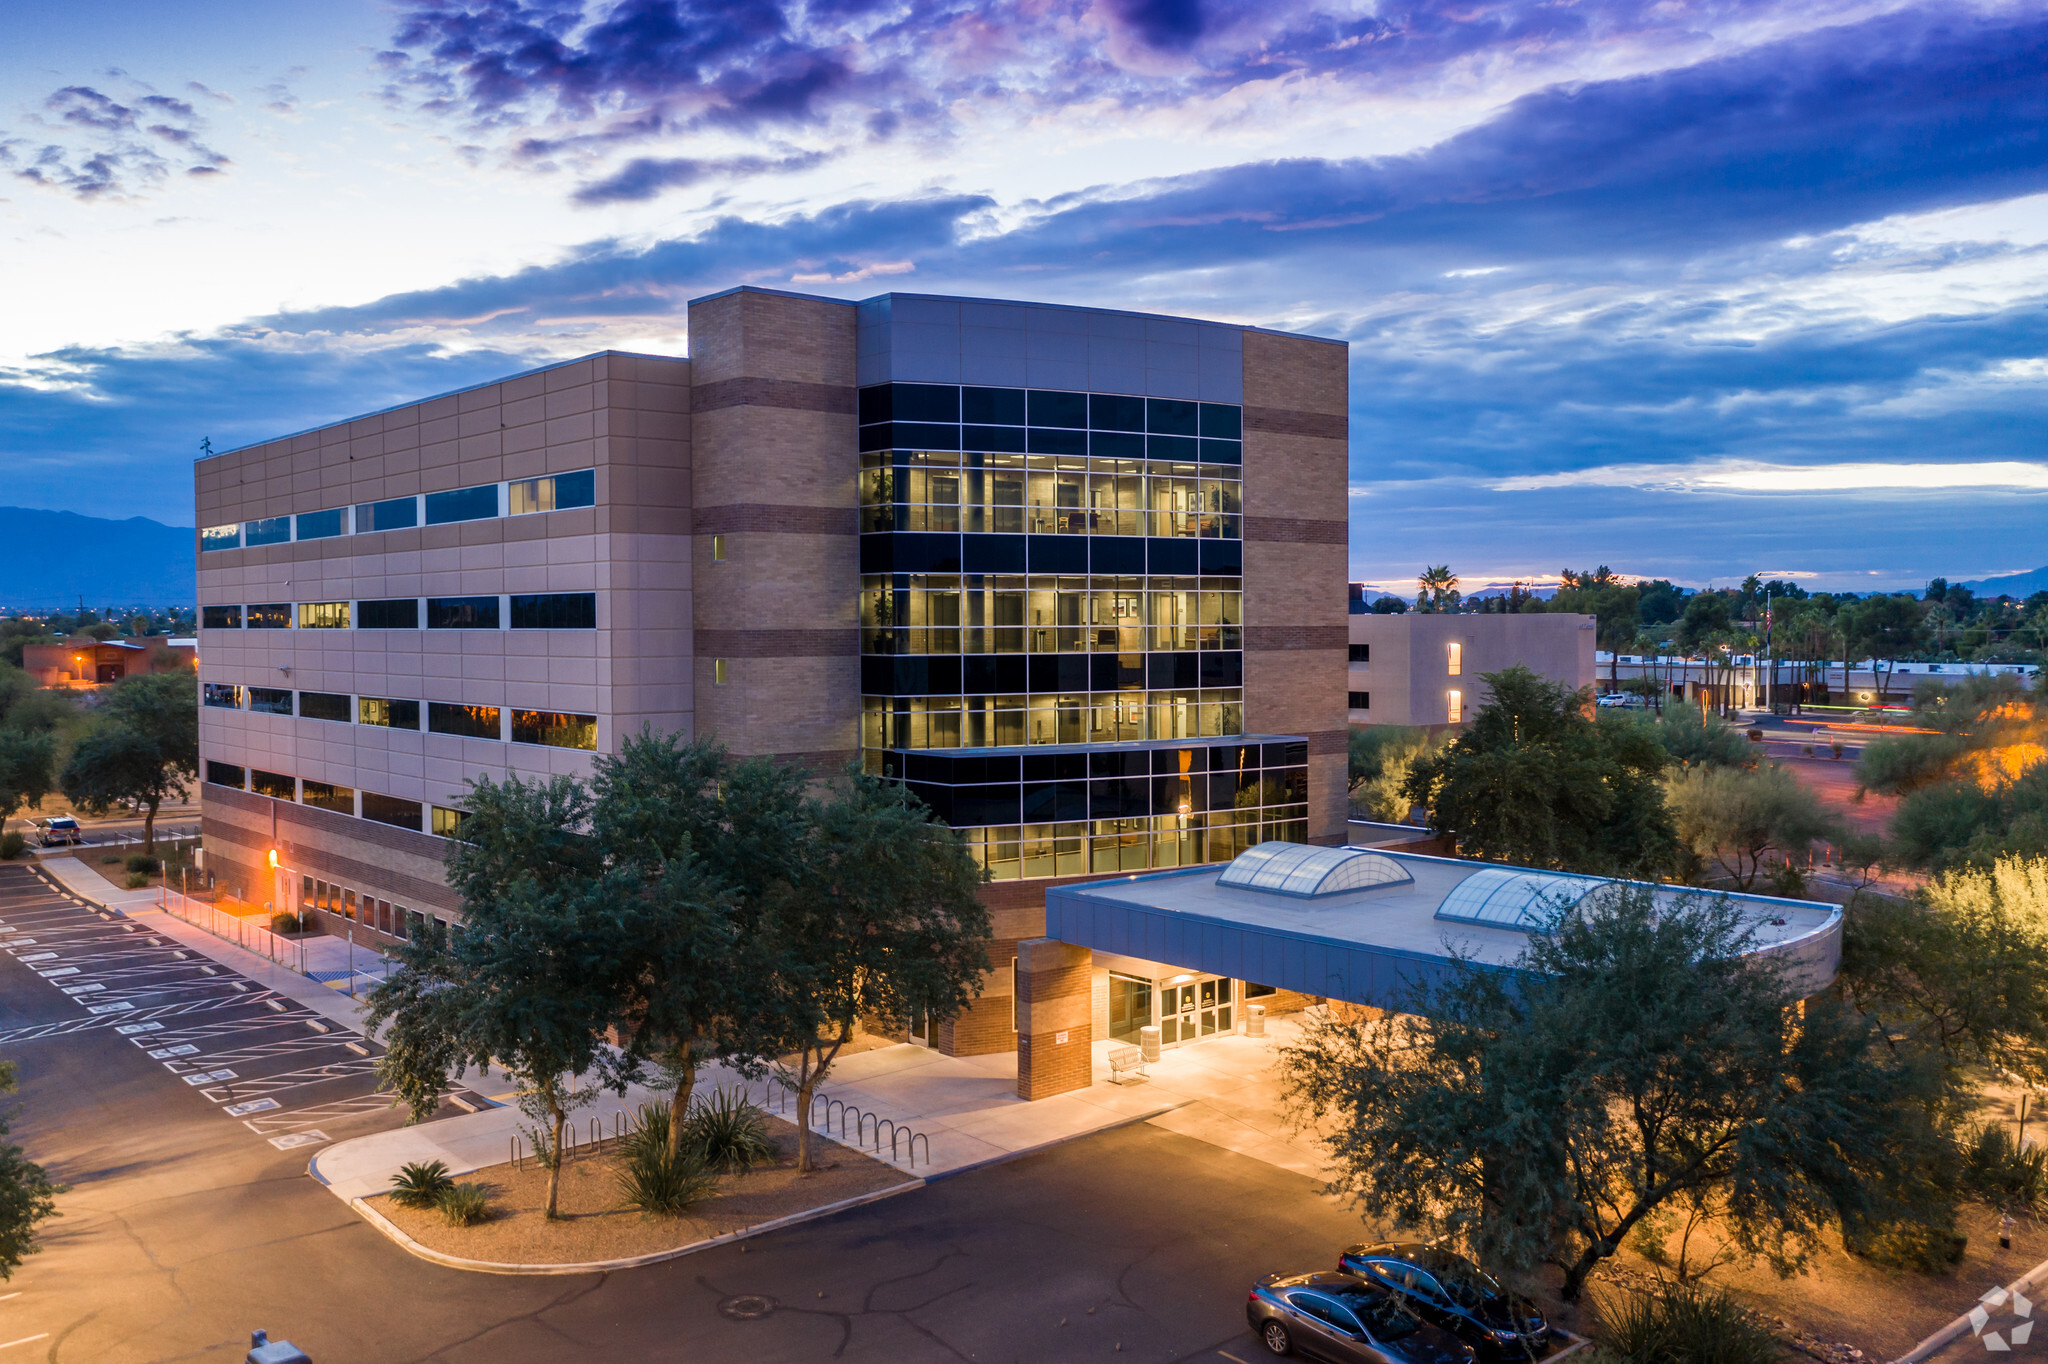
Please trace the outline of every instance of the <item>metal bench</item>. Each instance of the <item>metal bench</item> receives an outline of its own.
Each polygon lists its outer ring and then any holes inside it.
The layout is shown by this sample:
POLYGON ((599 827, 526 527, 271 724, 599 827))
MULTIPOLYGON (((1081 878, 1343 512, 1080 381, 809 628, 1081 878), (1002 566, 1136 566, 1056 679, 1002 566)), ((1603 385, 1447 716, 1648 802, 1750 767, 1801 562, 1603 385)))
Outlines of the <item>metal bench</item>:
POLYGON ((1131 1083, 1134 1079, 1139 1080, 1149 1079, 1142 1051, 1136 1046, 1125 1045, 1112 1047, 1109 1053, 1110 1081, 1121 1085, 1131 1083))

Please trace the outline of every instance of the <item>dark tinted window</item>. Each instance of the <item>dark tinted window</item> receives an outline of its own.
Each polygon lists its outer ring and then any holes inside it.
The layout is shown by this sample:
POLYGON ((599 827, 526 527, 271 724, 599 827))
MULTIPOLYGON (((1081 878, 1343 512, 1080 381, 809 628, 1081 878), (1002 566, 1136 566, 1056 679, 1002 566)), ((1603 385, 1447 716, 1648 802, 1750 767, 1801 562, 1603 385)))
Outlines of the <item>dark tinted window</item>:
POLYGON ((893 421, 954 423, 960 421, 959 390, 952 386, 897 383, 892 386, 893 421))
POLYGON ((362 818, 420 832, 423 816, 423 808, 421 803, 364 791, 362 795, 362 818))
POLYGON ((242 687, 229 684, 206 683, 202 689, 203 704, 210 707, 239 708, 242 704, 242 687))
POLYGON ((251 604, 246 609, 246 625, 252 629, 285 629, 291 626, 291 610, 289 602, 268 604, 251 604))
POLYGON ((353 789, 307 779, 301 783, 302 791, 301 799, 303 804, 349 815, 355 814, 355 794, 353 789))
POLYGON ((1352 691, 1348 694, 1348 708, 1365 710, 1370 708, 1370 692, 1352 691))
POLYGON ((1147 428, 1150 433, 1192 437, 1198 434, 1198 403, 1188 401, 1153 398, 1147 400, 1147 428))
POLYGON ((861 424, 886 423, 892 419, 891 385, 874 385, 860 390, 858 396, 858 420, 861 424))
POLYGON ((358 629, 417 629, 419 624, 419 604, 417 598, 360 601, 357 606, 358 629))
POLYGON ((305 718, 347 723, 351 718, 350 696, 343 694, 301 692, 299 698, 299 714, 305 718))
POLYGON ((415 527, 418 523, 418 506, 415 497, 405 497, 367 504, 359 504, 356 509, 355 530, 357 534, 415 527))
POLYGON ((250 769, 251 789, 258 794, 289 801, 296 799, 293 779, 289 776, 256 769, 250 769))
POLYGON ((432 598, 427 600, 427 627, 431 629, 497 629, 499 625, 499 599, 493 595, 472 597, 432 598))
POLYGON ((344 509, 333 509, 297 515, 296 539, 302 541, 341 536, 344 532, 344 509))
POLYGON ((419 729, 419 704, 416 700, 363 697, 358 700, 358 722, 365 725, 415 731, 419 729))
POLYGON ((1234 405, 1203 403, 1200 407, 1200 434, 1205 437, 1235 440, 1242 439, 1242 409, 1234 405))
POLYGON ((498 514, 498 488, 494 484, 425 495, 426 524, 433 525, 492 518, 498 514))
POLYGON ((218 784, 238 789, 243 788, 245 783, 245 772, 241 766, 209 760, 206 765, 206 780, 211 783, 218 784))
POLYGON ((512 595, 510 624, 513 629, 596 629, 595 593, 568 593, 564 594, 512 595))
POLYGON ((500 739, 499 708, 491 706, 469 706, 441 703, 428 703, 428 729, 434 733, 494 740, 500 739))
POLYGON ((554 476, 554 505, 556 510, 594 506, 594 469, 554 476))
POLYGON ((293 693, 286 689, 250 687, 247 692, 249 709, 253 712, 288 716, 293 714, 293 693))
POLYGON ((203 528, 201 532, 201 552, 225 550, 236 548, 240 545, 241 526, 237 523, 228 525, 203 528))
POLYGON ((1349 646, 1349 662, 1369 662, 1369 644, 1353 643, 1349 646))
POLYGON ((211 629, 231 629, 240 628, 242 609, 240 605, 224 605, 202 607, 202 628, 211 629))
POLYGON ((1028 393, 1028 415, 1030 426, 1084 428, 1088 425, 1087 396, 1082 393, 1034 390, 1028 393))
POLYGON ((1139 432, 1145 430, 1145 401, 1138 397, 1096 394, 1089 397, 1090 426, 1096 430, 1139 432))
POLYGON ((247 546, 267 545, 288 542, 291 537, 291 516, 280 516, 244 522, 243 542, 247 546))
POLYGON ((967 387, 962 390, 962 418, 963 422, 1002 425, 1024 425, 1026 418, 1025 390, 967 387))

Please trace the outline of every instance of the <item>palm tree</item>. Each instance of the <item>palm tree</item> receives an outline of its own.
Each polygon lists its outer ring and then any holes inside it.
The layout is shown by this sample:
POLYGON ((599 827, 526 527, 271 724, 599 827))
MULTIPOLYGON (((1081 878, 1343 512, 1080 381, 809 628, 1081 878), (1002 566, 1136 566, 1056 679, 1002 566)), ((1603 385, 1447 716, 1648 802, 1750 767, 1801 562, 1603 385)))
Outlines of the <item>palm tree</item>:
POLYGON ((1418 609, 1432 612, 1455 608, 1461 599, 1457 589, 1458 577, 1445 565, 1426 568, 1418 578, 1419 591, 1417 601, 1418 609))

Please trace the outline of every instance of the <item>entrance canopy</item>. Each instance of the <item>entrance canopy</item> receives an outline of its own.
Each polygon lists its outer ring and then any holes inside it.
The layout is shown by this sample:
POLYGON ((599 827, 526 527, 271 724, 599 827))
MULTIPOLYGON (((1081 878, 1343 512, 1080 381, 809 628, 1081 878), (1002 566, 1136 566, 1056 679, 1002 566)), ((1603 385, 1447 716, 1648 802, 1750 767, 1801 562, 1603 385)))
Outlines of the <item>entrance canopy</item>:
MULTIPOLYGON (((1375 849, 1315 847, 1266 841, 1226 864, 1055 887, 1046 890, 1047 937, 1078 946, 1381 1008, 1400 1008, 1409 989, 1451 970, 1454 956, 1505 969, 1525 951, 1529 936, 1562 912, 1620 892, 1631 883, 1375 849)), ((1687 895, 1716 894, 1732 902, 1752 929, 1756 953, 1785 959, 1798 994, 1811 995, 1831 983, 1839 966, 1842 910, 1830 904, 1657 886, 1652 893, 1668 905, 1687 895)))

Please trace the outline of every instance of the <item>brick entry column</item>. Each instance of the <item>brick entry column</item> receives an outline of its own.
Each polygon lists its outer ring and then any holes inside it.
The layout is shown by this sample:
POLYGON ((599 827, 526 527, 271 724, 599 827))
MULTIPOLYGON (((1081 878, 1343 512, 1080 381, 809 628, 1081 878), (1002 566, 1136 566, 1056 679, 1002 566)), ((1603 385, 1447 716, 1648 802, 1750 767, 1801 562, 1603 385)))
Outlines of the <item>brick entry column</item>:
POLYGON ((1031 1101, 1090 1086, 1092 1078, 1091 1024, 1091 951, 1044 937, 1019 942, 1017 970, 1018 1047, 1017 1094, 1031 1101))

